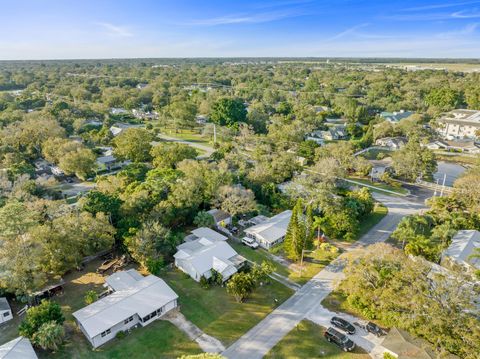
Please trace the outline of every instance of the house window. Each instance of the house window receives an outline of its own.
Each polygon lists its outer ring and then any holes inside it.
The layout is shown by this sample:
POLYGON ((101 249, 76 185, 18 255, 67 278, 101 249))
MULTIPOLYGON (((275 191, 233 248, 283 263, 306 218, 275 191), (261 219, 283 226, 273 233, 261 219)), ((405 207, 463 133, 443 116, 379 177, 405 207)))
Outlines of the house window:
POLYGON ((130 317, 125 320, 124 319, 124 324, 128 324, 129 322, 133 321, 133 316, 130 317))
POLYGON ((162 308, 161 308, 157 310, 157 314, 160 315, 162 312, 162 308))
POLYGON ((107 330, 101 333, 101 337, 105 337, 107 335, 111 333, 111 329, 107 329, 107 330))
POLYGON ((5 312, 3 315, 5 317, 7 317, 11 314, 9 312, 5 312))

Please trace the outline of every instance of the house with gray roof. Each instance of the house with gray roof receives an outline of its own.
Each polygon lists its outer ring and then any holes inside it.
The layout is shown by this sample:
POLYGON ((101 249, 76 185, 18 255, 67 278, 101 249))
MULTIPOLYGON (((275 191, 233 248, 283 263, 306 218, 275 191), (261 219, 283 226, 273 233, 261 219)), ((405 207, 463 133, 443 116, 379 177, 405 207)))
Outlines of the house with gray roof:
POLYGON ((389 332, 387 336, 383 340, 382 345, 388 353, 399 359, 432 359, 436 356, 433 356, 426 342, 420 339, 415 338, 405 331, 394 327, 389 332))
POLYGON ((397 123, 413 114, 414 113, 410 111, 400 110, 401 111, 386 112, 388 111, 382 112, 380 113, 380 117, 392 123, 397 123))
POLYGON ((27 338, 19 337, 6 343, 0 346, 0 359, 36 359, 38 358, 30 342, 27 338))
POLYGON ((247 237, 254 239, 264 248, 268 249, 279 243, 283 242, 292 213, 292 210, 287 210, 272 217, 249 228, 245 229, 245 233, 247 237))
POLYGON ((458 267, 459 266, 464 268, 468 271, 472 271, 476 269, 480 269, 480 258, 472 258, 472 254, 480 254, 480 232, 476 230, 459 230, 452 239, 450 246, 443 252, 441 263, 447 267, 454 266, 458 267))
POLYGON ((246 259, 238 254, 225 240, 219 239, 202 237, 194 240, 183 243, 177 246, 177 252, 174 256, 175 260, 175 266, 187 274, 198 283, 202 277, 207 279, 211 278, 213 270, 221 274, 223 281, 227 280, 234 274, 246 263, 246 259))
POLYGON ((117 272, 106 278, 106 285, 113 293, 73 313, 75 319, 80 329, 95 349, 116 337, 117 332, 126 331, 137 326, 146 326, 176 307, 178 296, 163 280, 153 275, 143 276, 134 269, 117 272))
POLYGON ((6 298, 2 297, 0 297, 0 324, 4 323, 12 319, 13 319, 12 311, 6 298))

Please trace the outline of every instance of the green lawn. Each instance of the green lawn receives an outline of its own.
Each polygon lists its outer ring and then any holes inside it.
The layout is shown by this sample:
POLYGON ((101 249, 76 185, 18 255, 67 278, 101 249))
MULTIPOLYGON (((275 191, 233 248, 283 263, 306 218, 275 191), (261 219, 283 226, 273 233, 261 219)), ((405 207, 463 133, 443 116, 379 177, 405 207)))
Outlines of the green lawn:
POLYGON ((265 357, 267 359, 278 359, 282 358, 297 359, 323 358, 336 359, 366 359, 371 357, 357 348, 353 353, 345 353, 336 345, 328 342, 323 336, 325 328, 317 325, 307 320, 303 320, 273 348, 265 357))
POLYGON ((37 351, 40 358, 57 358, 68 359, 72 358, 85 359, 131 359, 143 358, 147 359, 154 358, 177 358, 182 355, 202 353, 200 347, 172 324, 165 321, 158 320, 143 328, 135 329, 133 332, 122 339, 115 339, 94 351, 91 346, 80 332, 75 332, 72 337, 76 340, 71 340, 56 353, 49 353, 37 351))
POLYGON ((367 233, 370 229, 378 223, 387 215, 388 211, 388 209, 384 206, 378 203, 377 203, 372 213, 371 213, 360 222, 359 232, 358 232, 356 240, 360 239, 363 235, 367 233))
MULTIPOLYGON (((248 247, 233 241, 230 243, 235 250, 243 256, 248 259, 259 264, 263 261, 269 262, 275 267, 275 272, 299 284, 305 284, 309 280, 334 259, 338 256, 339 253, 334 254, 325 252, 321 250, 317 250, 311 253, 306 253, 305 255, 302 273, 298 270, 300 267, 298 262, 293 270, 273 260, 269 254, 264 250, 260 248, 254 250, 248 247)), ((280 251, 275 255, 283 256, 282 251, 280 251)))
POLYGON ((206 289, 201 288, 199 284, 178 270, 171 270, 161 276, 179 296, 180 310, 187 318, 208 334, 220 340, 227 347, 260 321, 276 307, 292 295, 293 291, 281 284, 272 280, 270 284, 257 288, 251 296, 243 303, 237 303, 232 296, 228 295, 225 288, 216 286, 206 289))
POLYGON ((162 133, 168 136, 180 139, 187 141, 205 145, 207 146, 211 146, 211 141, 213 141, 213 139, 205 137, 203 137, 199 131, 200 130, 178 130, 178 132, 172 129, 161 129, 161 133, 162 133))
POLYGON ((377 149, 370 149, 370 150, 359 155, 369 160, 377 160, 379 154, 384 154, 384 157, 388 157, 391 156, 392 151, 377 149))
MULTIPOLYGON (((395 186, 389 185, 385 183, 379 182, 373 182, 368 179, 356 177, 348 177, 347 179, 371 186, 376 187, 374 188, 380 189, 377 191, 383 194, 387 194, 385 193, 387 192, 381 191, 382 189, 395 192, 401 195, 407 195, 409 192, 405 189, 400 186, 395 186)), ((375 191, 375 189, 369 188, 370 190, 375 191)))

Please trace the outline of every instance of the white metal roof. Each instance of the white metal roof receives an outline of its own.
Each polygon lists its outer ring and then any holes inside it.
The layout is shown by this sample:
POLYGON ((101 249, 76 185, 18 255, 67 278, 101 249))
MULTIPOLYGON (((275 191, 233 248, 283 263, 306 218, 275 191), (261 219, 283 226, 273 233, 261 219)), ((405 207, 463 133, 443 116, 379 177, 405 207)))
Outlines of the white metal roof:
POLYGON ((225 278, 237 271, 233 264, 229 259, 238 255, 238 253, 227 243, 223 241, 209 241, 204 238, 199 238, 201 239, 178 246, 179 250, 174 256, 174 257, 190 264, 194 268, 196 272, 202 275, 208 271, 214 269, 221 273, 225 278), (189 245, 188 247, 184 245, 189 245))
POLYGON ((73 315, 83 327, 90 337, 92 338, 129 317, 136 314, 143 317, 160 308, 170 302, 178 298, 178 296, 163 280, 153 275, 152 274, 139 280, 137 274, 141 276, 138 272, 133 274, 130 269, 129 273, 122 274, 118 272, 106 279, 108 284, 114 283, 114 286, 121 289, 73 313, 73 315), (125 280, 122 284, 122 279, 125 280))
POLYGON ((36 359, 38 358, 30 342, 27 338, 21 337, 17 338, 0 346, 0 359, 36 359))
POLYGON ((475 252, 475 249, 480 248, 480 232, 475 230, 461 230, 452 238, 452 242, 451 244, 444 253, 444 255, 449 257, 458 262, 463 263, 467 263, 479 269, 480 269, 480 259, 477 258, 473 259, 468 258, 475 252))
POLYGON ((106 282, 114 291, 118 291, 128 289, 133 287, 137 285, 138 281, 145 279, 139 272, 134 269, 129 270, 116 272, 106 278, 106 282))
POLYGON ((291 210, 287 210, 274 216, 263 222, 253 226, 245 230, 246 233, 253 235, 258 238, 260 238, 267 242, 272 243, 285 236, 288 225, 292 214, 291 210))
POLYGON ((221 241, 225 241, 229 238, 209 228, 205 227, 201 227, 191 231, 196 237, 201 238, 205 238, 210 240, 221 241))
POLYGON ((0 299, 0 311, 10 311, 11 309, 8 302, 6 298, 2 297, 0 299))

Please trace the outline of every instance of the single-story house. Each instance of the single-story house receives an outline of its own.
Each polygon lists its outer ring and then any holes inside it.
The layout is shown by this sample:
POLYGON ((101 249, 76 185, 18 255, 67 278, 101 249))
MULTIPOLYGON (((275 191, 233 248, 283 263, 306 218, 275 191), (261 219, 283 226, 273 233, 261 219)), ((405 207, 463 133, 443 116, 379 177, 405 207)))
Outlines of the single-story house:
POLYGON ((222 210, 216 209, 212 209, 207 212, 208 213, 214 218, 215 224, 218 227, 224 227, 228 226, 232 224, 232 216, 228 213, 222 210))
POLYGON ((401 121, 401 120, 410 116, 414 113, 410 111, 400 110, 401 111, 387 112, 382 112, 380 113, 380 117, 392 123, 397 123, 401 121))
POLYGON ((105 148, 104 152, 103 150, 103 155, 98 157, 96 161, 97 165, 100 170, 105 170, 110 171, 112 170, 122 168, 132 162, 128 160, 127 161, 123 161, 117 160, 117 159, 113 154, 113 149, 111 148, 105 148))
POLYGON ((129 112, 126 109, 122 108, 111 108, 110 111, 111 114, 114 115, 126 114, 129 112))
POLYGON ((400 149, 405 146, 408 141, 405 137, 385 137, 387 138, 382 138, 378 139, 375 141, 375 145, 389 148, 391 150, 396 150, 400 149))
POLYGON ((0 299, 0 324, 1 324, 10 320, 13 319, 12 311, 6 298, 2 297, 0 299))
POLYGON ((305 140, 309 141, 313 141, 319 145, 323 145, 324 143, 323 132, 325 131, 317 130, 306 135, 305 140))
POLYGON ((392 167, 392 159, 390 158, 386 158, 382 160, 370 160, 369 162, 371 163, 372 167, 370 174, 371 179, 374 180, 380 180, 384 173, 389 171, 392 167))
POLYGON ((153 275, 144 277, 137 270, 131 269, 130 270, 117 272, 107 278, 106 283, 113 293, 73 313, 79 327, 94 348, 97 348, 115 337, 118 332, 127 330, 137 326, 146 326, 176 307, 178 296, 163 280, 153 275))
POLYGON ((27 338, 19 337, 6 343, 0 346, 0 359, 36 359, 38 358, 30 342, 27 338))
POLYGON ((322 131, 322 137, 326 140, 340 140, 347 139, 349 136, 344 125, 335 125, 331 127, 326 131, 322 131))
POLYGON ((427 343, 419 339, 414 338, 407 332, 393 327, 383 340, 381 345, 385 348, 388 353, 399 359, 433 359, 434 357, 429 351, 427 343))
POLYGON ((221 274, 224 281, 228 280, 241 267, 246 263, 246 259, 239 255, 229 244, 222 240, 209 239, 202 237, 190 242, 186 242, 177 246, 178 252, 174 255, 175 261, 175 266, 187 274, 198 283, 202 277, 209 279, 212 275, 212 269, 221 274))
POLYGON ((123 132, 127 129, 132 128, 141 128, 145 126, 141 125, 125 123, 116 123, 110 127, 110 132, 114 135, 112 136, 117 136, 123 132))
POLYGON ((480 232, 476 230, 460 230, 455 234, 449 247, 443 252, 441 261, 442 265, 449 267, 450 266, 460 266, 464 268, 468 271, 480 269, 480 258, 471 258, 471 255, 476 254, 480 254, 477 250, 480 250, 480 232))
POLYGON ((292 213, 292 210, 287 210, 249 228, 245 229, 245 233, 247 237, 254 239, 264 248, 268 249, 277 244, 283 242, 292 213))
POLYGON ((423 145, 427 148, 431 150, 448 149, 449 145, 449 144, 443 141, 439 140, 436 140, 423 145))
POLYGON ((225 241, 229 238, 207 227, 200 227, 191 231, 191 233, 197 238, 195 239, 205 238, 214 241, 225 241))
POLYGON ((445 141, 448 145, 447 150, 450 150, 475 154, 479 154, 480 152, 480 142, 479 142, 472 140, 455 140, 453 141, 445 141))

